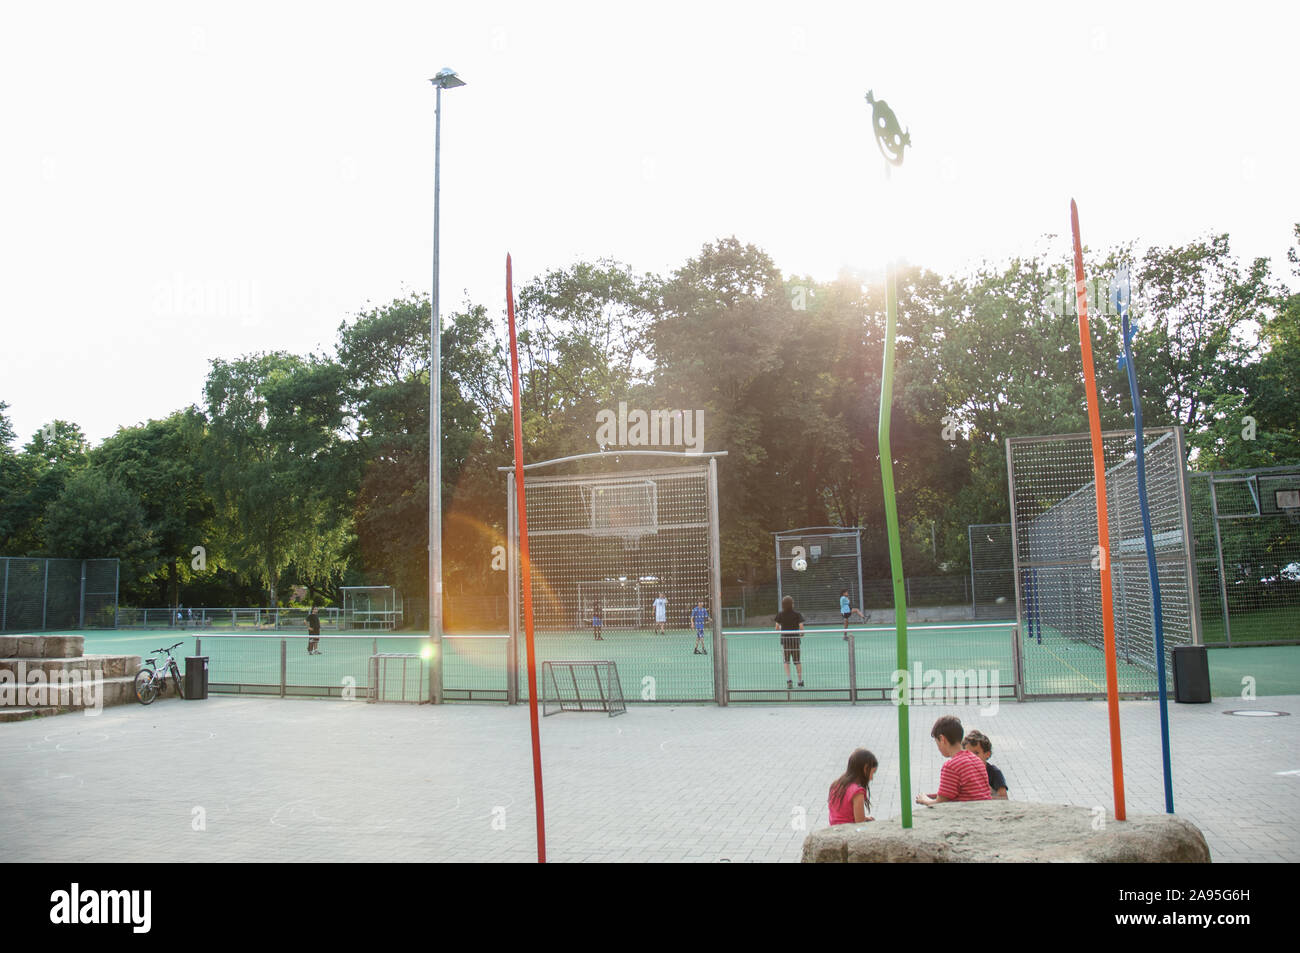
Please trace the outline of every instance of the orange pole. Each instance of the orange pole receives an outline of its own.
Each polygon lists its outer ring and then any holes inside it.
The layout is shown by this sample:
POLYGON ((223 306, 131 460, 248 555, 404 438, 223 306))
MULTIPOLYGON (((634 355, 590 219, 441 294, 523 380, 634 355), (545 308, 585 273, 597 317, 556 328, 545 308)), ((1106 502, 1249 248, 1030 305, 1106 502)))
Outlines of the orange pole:
POLYGON ((539 729, 533 611, 531 589, 531 572, 526 511, 525 485, 522 452, 523 441, 520 382, 512 283, 511 259, 508 253, 506 266, 507 303, 512 375, 512 398, 515 472, 516 476, 518 521, 520 536, 520 558, 529 696, 530 723, 535 792, 537 853, 539 863, 546 863, 544 804, 539 729))
POLYGON ((1100 573, 1103 627, 1115 819, 1126 820, 1121 739, 1118 700, 1118 683, 1111 576, 1105 466, 1087 311, 1087 300, 1077 206, 1072 198, 1071 213, 1077 302, 1084 379, 1086 388, 1092 449, 1101 568, 1100 573))

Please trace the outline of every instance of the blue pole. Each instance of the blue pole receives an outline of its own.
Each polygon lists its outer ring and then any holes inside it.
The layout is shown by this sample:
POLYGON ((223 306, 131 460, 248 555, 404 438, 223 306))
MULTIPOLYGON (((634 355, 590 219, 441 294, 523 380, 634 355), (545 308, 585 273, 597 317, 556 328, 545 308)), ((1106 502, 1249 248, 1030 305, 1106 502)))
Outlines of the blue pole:
POLYGON ((1123 330, 1124 356, 1134 413, 1139 506, 1141 515, 1152 595, 1159 698, 1165 803, 1167 813, 1174 813, 1168 718, 1165 657, 1160 589, 1147 496, 1144 461, 1145 449, 1141 407, 1131 346, 1132 333, 1128 309, 1121 306, 1123 330))

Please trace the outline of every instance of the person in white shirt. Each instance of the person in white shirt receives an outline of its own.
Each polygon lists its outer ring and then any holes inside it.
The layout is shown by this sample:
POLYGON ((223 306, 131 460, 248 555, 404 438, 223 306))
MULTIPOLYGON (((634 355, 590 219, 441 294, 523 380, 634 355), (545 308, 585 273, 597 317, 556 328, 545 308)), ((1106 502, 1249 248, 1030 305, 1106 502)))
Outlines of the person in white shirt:
POLYGON ((665 631, 667 612, 667 600, 662 591, 653 602, 655 616, 656 634, 663 635, 665 631))

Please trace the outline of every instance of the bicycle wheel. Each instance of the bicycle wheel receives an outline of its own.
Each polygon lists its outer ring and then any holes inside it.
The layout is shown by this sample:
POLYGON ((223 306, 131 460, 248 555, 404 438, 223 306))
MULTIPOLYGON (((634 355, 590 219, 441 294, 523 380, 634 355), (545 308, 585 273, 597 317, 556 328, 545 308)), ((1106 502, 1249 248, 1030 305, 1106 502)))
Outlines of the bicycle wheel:
POLYGON ((172 679, 174 679, 175 697, 184 699, 183 688, 183 681, 180 675, 179 668, 174 662, 171 666, 172 679))
POLYGON ((153 680, 153 673, 149 670, 141 670, 137 675, 134 682, 136 696, 141 704, 148 705, 157 698, 157 690, 153 680))

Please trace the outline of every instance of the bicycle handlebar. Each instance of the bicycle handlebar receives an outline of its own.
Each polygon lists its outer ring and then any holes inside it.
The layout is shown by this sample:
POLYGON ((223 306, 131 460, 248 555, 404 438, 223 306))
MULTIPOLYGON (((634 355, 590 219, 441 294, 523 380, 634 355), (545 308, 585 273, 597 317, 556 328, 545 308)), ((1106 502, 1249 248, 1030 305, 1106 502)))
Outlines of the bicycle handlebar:
POLYGON ((150 654, 165 653, 170 653, 170 651, 184 644, 183 640, 169 647, 152 650, 150 654))

